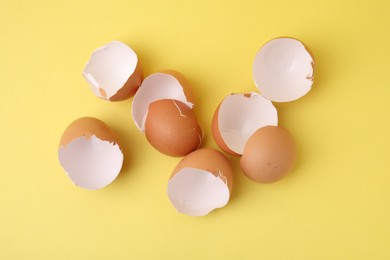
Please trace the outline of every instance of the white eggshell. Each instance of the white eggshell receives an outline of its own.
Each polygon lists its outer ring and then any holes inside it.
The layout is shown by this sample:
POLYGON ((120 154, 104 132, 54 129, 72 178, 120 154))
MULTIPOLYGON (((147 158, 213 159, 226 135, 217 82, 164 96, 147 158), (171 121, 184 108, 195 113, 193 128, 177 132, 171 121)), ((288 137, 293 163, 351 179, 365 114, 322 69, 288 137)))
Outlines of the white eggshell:
POLYGON ((220 105, 218 113, 218 130, 224 142, 229 149, 235 153, 240 155, 243 153, 244 147, 246 142, 255 131, 260 128, 269 125, 277 125, 278 121, 277 112, 271 101, 266 99, 258 93, 252 93, 248 94, 233 94, 226 97, 220 105))
POLYGON ((170 200, 174 207, 181 213, 191 216, 202 216, 206 215, 215 209, 223 207, 228 203, 230 196, 229 188, 223 179, 205 170, 192 168, 184 168, 169 180, 167 192, 170 200))
POLYGON ((291 38, 277 38, 266 43, 257 53, 254 61, 253 72, 254 81, 258 89, 263 96, 272 101, 279 102, 286 102, 295 100, 303 96, 311 90, 314 78, 314 71, 315 63, 314 59, 303 43, 298 40, 291 38))
POLYGON ((156 101, 164 99, 178 100, 186 105, 190 108, 193 108, 194 105, 186 95, 184 87, 178 79, 172 75, 168 73, 154 73, 145 78, 142 83, 140 87, 134 97, 132 105, 132 116, 135 123, 137 127, 140 131, 144 132, 145 128, 145 123, 148 110, 150 104, 156 101))

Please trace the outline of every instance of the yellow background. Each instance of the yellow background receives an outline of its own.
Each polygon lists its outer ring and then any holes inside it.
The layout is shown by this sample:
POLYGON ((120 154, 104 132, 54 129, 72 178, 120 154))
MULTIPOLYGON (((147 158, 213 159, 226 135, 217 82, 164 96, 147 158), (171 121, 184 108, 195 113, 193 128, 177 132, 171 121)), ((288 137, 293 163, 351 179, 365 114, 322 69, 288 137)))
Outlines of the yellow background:
POLYGON ((390 1, 289 1, 145 1, 2 1, 0 5, 0 66, 1 112, 0 186, 0 259, 390 259, 390 14, 390 1), (255 53, 266 41, 279 36, 291 36, 300 39, 309 46, 318 61, 313 91, 298 101, 276 105, 281 124, 289 129, 297 142, 299 159, 293 172, 280 182, 268 185, 253 183, 239 171, 239 158, 229 157, 235 170, 234 190, 229 204, 205 217, 193 218, 177 213, 166 198, 167 179, 180 158, 171 158, 155 151, 137 129, 131 118, 131 100, 109 103, 95 97, 80 74, 93 50, 114 39, 124 41, 137 52, 147 75, 162 69, 175 69, 183 73, 192 84, 198 98, 196 113, 207 136, 202 147, 215 147, 210 128, 213 111, 228 93, 256 91, 252 78, 252 66, 255 53), (108 123, 119 135, 124 144, 125 160, 123 171, 111 185, 99 191, 82 190, 72 184, 58 163, 57 146, 63 131, 70 122, 81 116, 94 116, 108 123))

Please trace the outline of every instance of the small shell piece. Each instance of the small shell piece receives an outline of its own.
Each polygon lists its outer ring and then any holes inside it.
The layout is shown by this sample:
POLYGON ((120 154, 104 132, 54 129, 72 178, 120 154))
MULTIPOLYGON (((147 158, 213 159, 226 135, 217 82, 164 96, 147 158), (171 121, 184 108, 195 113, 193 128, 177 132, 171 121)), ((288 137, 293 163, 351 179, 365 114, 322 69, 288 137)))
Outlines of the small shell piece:
POLYGON ((83 72, 83 76, 89 84, 94 94, 103 99, 111 101, 118 101, 126 99, 134 95, 141 83, 143 78, 143 72, 136 53, 128 46, 124 43, 119 41, 113 41, 94 51, 83 72))
POLYGON ((293 167, 296 156, 296 150, 294 141, 291 135, 285 128, 278 126, 267 126, 258 130, 250 137, 245 146, 243 154, 240 161, 242 172, 248 177, 256 182, 267 183, 275 182, 285 176, 293 167))
POLYGON ((164 99, 170 99, 180 101, 192 109, 195 101, 193 92, 186 79, 178 72, 171 70, 164 71, 152 74, 145 78, 136 94, 135 94, 132 105, 132 116, 137 128, 144 133, 146 118, 150 104, 156 101, 164 99))
POLYGON ((253 75, 256 86, 263 96, 272 101, 279 102, 286 102, 295 100, 303 96, 310 91, 314 78, 315 61, 311 54, 303 43, 296 39, 290 38, 276 38, 266 43, 256 54, 253 67, 253 75))
POLYGON ((192 216, 202 216, 206 215, 215 209, 223 207, 228 203, 232 189, 233 179, 232 169, 229 162, 226 157, 216 150, 210 149, 199 149, 189 154, 177 165, 172 174, 168 183, 167 193, 171 202, 178 212, 192 216))
POLYGON ((221 103, 214 114, 212 124, 212 132, 217 145, 224 151, 234 155, 242 155, 245 143, 256 130, 267 125, 277 125, 278 121, 277 112, 271 101, 256 93, 250 93, 248 94, 232 94, 226 97, 221 103))
POLYGON ((85 117, 76 120, 70 124, 63 134, 60 143, 58 153, 60 163, 74 184, 80 187, 93 190, 103 188, 112 182, 118 175, 122 167, 123 161, 123 154, 118 142, 118 138, 114 132, 103 122, 95 118, 85 117))

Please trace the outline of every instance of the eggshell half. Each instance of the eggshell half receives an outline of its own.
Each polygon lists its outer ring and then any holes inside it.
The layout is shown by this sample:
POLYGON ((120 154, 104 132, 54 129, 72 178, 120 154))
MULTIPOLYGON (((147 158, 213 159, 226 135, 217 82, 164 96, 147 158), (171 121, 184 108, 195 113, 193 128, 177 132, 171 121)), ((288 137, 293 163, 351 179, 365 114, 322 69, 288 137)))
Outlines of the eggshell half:
POLYGON ((182 159, 176 167, 173 172, 168 183, 167 192, 169 199, 178 212, 191 216, 202 216, 206 215, 215 209, 223 207, 228 203, 233 183, 233 178, 232 169, 230 164, 226 157, 216 150, 210 149, 200 149, 191 153, 182 159))
POLYGON ((291 135, 285 128, 278 126, 266 126, 258 130, 250 137, 245 146, 243 154, 240 161, 242 172, 248 177, 256 182, 267 183, 274 182, 282 178, 293 168, 296 157, 296 150, 294 141, 291 135))
POLYGON ((118 138, 114 132, 103 122, 95 118, 85 117, 76 120, 70 124, 64 132, 61 139, 58 152, 59 160, 61 165, 74 184, 80 187, 93 190, 103 188, 112 182, 118 175, 122 167, 123 161, 123 154, 118 142, 118 138))
POLYGON ((266 43, 257 53, 254 61, 253 70, 253 75, 256 86, 263 96, 272 101, 281 102, 286 102, 295 100, 305 95, 310 91, 314 80, 315 60, 308 49, 303 43, 296 39, 290 38, 276 38, 266 43))
POLYGON ((83 72, 83 76, 89 84, 94 94, 103 99, 111 101, 117 101, 126 99, 134 95, 141 83, 143 78, 143 72, 136 53, 128 46, 124 43, 119 41, 113 41, 94 51, 83 72))
POLYGON ((184 76, 177 72, 172 70, 164 71, 152 74, 145 78, 136 94, 135 94, 132 105, 132 117, 137 127, 141 132, 145 132, 145 124, 150 104, 156 101, 164 99, 171 99, 179 101, 183 103, 190 108, 193 108, 195 101, 195 97, 192 90, 184 76))
POLYGON ((202 131, 195 115, 194 111, 187 106, 182 102, 170 99, 162 99, 154 102, 150 104, 145 126, 145 135, 150 144, 159 151, 167 155, 174 156, 184 156, 198 148, 201 144, 202 140, 202 131))
POLYGON ((243 152, 245 144, 251 135, 259 128, 269 125, 277 125, 278 121, 277 112, 271 101, 266 99, 258 93, 250 93, 248 94, 232 94, 226 97, 221 103, 214 114, 212 124, 212 131, 214 139, 219 147, 226 152, 235 155, 241 155, 243 152))

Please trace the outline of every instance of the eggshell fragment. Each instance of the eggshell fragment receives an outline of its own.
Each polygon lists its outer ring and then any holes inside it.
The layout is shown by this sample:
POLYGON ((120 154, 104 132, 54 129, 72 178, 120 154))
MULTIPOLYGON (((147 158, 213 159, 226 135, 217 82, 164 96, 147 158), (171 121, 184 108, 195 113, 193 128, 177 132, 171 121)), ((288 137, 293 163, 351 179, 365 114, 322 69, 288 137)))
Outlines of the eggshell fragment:
POLYGON ((145 135, 150 144, 159 151, 170 156, 182 156, 186 155, 199 147, 202 141, 202 132, 194 112, 182 102, 170 99, 162 99, 154 102, 150 104, 145 126, 145 135))
POLYGON ((119 41, 113 41, 94 51, 83 72, 83 76, 89 84, 94 94, 103 99, 111 101, 117 101, 126 99, 134 95, 141 83, 143 78, 143 72, 136 53, 127 45, 119 41))
POLYGON ((60 163, 74 184, 80 187, 93 190, 103 188, 112 182, 118 175, 121 169, 123 162, 123 155, 116 134, 103 122, 95 118, 85 117, 76 120, 70 124, 63 134, 60 142, 58 154, 60 163))
POLYGON ((245 146, 243 154, 240 161, 242 172, 248 177, 256 182, 267 183, 275 182, 285 176, 293 167, 296 157, 296 151, 294 142, 292 136, 285 128, 278 126, 266 126, 258 130, 250 137, 245 146))
POLYGON ((226 152, 235 155, 241 155, 243 152, 245 144, 251 135, 259 128, 269 125, 277 125, 278 121, 277 112, 271 101, 267 100, 259 94, 255 93, 250 93, 248 94, 232 94, 226 97, 221 103, 214 114, 212 124, 212 132, 217 145, 226 152))
POLYGON ((277 38, 266 43, 257 53, 254 61, 253 70, 254 81, 257 87, 263 96, 272 101, 281 102, 286 102, 295 100, 305 95, 310 91, 314 79, 315 61, 312 55, 303 43, 296 39, 290 38, 277 38))
POLYGON ((145 78, 136 94, 135 94, 132 105, 132 117, 138 129, 143 132, 145 131, 145 123, 149 107, 150 104, 158 100, 167 99, 171 99, 179 101, 191 108, 193 108, 195 100, 193 92, 186 79, 178 72, 172 70, 168 70, 152 74, 145 78))
POLYGON ((228 203, 232 189, 233 179, 232 169, 229 162, 226 157, 216 150, 210 149, 200 149, 191 153, 182 159, 176 167, 173 172, 168 183, 167 193, 171 202, 178 212, 192 216, 202 216, 206 215, 215 209, 223 207, 228 203))

